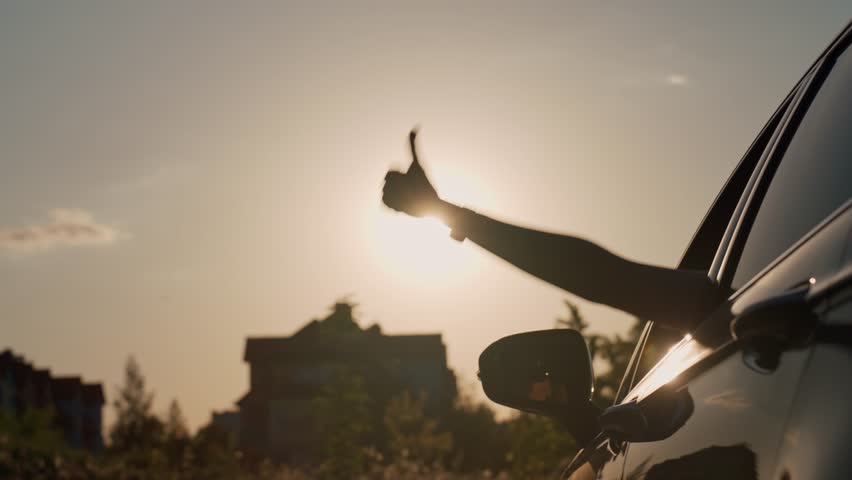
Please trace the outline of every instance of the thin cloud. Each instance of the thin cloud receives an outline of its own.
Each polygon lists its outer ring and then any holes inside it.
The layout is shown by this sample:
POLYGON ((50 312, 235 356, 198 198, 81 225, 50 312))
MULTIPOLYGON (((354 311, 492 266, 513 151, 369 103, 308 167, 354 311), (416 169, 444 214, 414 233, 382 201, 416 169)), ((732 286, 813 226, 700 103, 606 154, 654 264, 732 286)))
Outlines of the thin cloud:
POLYGON ((100 246, 111 245, 127 234, 114 227, 96 222, 92 214, 84 210, 76 209, 54 209, 49 212, 49 219, 46 223, 14 228, 0 228, 0 251, 21 252, 29 252, 47 250, 63 247, 84 246, 100 246))
POLYGON ((667 75, 665 79, 665 83, 669 85, 678 87, 687 85, 689 81, 688 77, 682 74, 672 73, 667 75))
POLYGON ((686 88, 692 85, 692 78, 682 73, 666 73, 659 71, 633 71, 614 78, 614 83, 617 87, 624 88, 638 89, 657 88, 663 87, 668 88, 686 88))
POLYGON ((192 164, 174 159, 169 160, 144 172, 137 176, 128 178, 106 187, 106 193, 120 195, 131 194, 135 195, 146 194, 152 190, 171 186, 175 186, 187 180, 192 172, 192 164))

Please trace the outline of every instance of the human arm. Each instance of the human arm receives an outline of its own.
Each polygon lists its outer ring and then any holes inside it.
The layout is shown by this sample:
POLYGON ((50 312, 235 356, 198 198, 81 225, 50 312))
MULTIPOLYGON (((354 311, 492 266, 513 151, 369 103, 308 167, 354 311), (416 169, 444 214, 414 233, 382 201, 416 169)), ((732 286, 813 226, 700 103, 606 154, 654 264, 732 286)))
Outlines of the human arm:
POLYGON ((412 133, 411 144, 414 161, 408 173, 390 172, 386 178, 383 200, 390 208, 417 216, 433 215, 440 218, 451 227, 456 238, 466 238, 531 275, 588 300, 610 306, 643 318, 650 319, 680 330, 690 330, 718 300, 718 290, 703 272, 673 269, 634 262, 617 255, 591 242, 578 237, 541 231, 499 221, 455 205, 441 199, 429 181, 416 155, 412 133))
POLYGON ((704 272, 674 269, 645 264, 626 259, 592 242, 579 237, 536 230, 506 223, 451 204, 442 200, 437 213, 453 230, 454 234, 467 239, 524 271, 555 286, 593 302, 604 304, 646 319, 651 319, 682 330, 689 330, 717 301, 718 291, 704 272))

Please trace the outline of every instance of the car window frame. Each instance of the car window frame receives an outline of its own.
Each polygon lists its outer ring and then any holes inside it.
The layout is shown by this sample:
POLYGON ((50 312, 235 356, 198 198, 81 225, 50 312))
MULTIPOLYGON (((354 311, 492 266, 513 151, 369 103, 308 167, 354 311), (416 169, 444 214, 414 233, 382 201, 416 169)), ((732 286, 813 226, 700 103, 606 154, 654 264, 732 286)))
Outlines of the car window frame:
MULTIPOLYGON (((716 242, 712 259, 706 267, 708 278, 717 285, 730 286, 738 260, 747 236, 744 227, 750 228, 751 224, 743 221, 753 221, 759 203, 754 195, 758 186, 763 185, 764 193, 771 178, 764 178, 765 166, 772 162, 777 166, 808 107, 830 71, 835 59, 847 48, 852 37, 852 22, 849 22, 814 62, 784 99, 753 141, 709 209, 679 262, 678 268, 704 270, 707 258, 708 246, 716 242), (744 185, 741 175, 749 175, 744 185), (731 197, 735 197, 733 209, 731 205, 731 197)), ((653 321, 648 321, 644 327, 630 360, 615 398, 615 403, 621 403, 643 378, 636 378, 643 352, 653 328, 653 321)), ((746 283, 732 297, 747 288, 796 246, 798 242, 746 283)))
MULTIPOLYGON (((831 72, 839 56, 851 48, 849 45, 852 40, 852 30, 847 29, 845 33, 824 57, 814 65, 808 75, 808 80, 791 110, 791 114, 766 159, 756 172, 756 183, 745 203, 743 213, 738 220, 729 245, 719 269, 717 280, 718 284, 727 287, 731 287, 743 251, 750 232, 775 173, 809 108, 831 72)), ((823 227, 838 212, 836 210, 809 230, 733 292, 730 298, 734 299, 741 295, 791 253, 823 227)), ((843 209, 841 204, 838 209, 843 209)))
POLYGON ((739 197, 734 213, 730 218, 721 241, 718 246, 708 275, 715 284, 725 287, 729 287, 731 282, 726 282, 725 273, 732 260, 732 251, 736 246, 737 239, 745 240, 741 235, 743 223, 752 205, 756 190, 759 186, 762 179, 762 174, 767 164, 771 161, 780 138, 789 125, 792 117, 802 97, 809 86, 813 77, 813 70, 809 70, 786 98, 786 107, 762 152, 758 161, 751 173, 747 186, 739 197))
MULTIPOLYGON (((746 151, 714 200, 698 227, 681 258, 678 269, 706 270, 711 281, 716 281, 713 267, 719 254, 719 250, 726 244, 729 226, 741 212, 740 200, 753 186, 754 172, 758 169, 777 136, 780 129, 800 88, 803 78, 786 96, 764 125, 746 151)), ((636 378, 643 351, 654 326, 654 322, 649 320, 645 324, 632 354, 614 401, 615 404, 619 404, 642 378, 636 378)))
MULTIPOLYGON (((741 170, 750 168, 748 181, 737 197, 735 208, 730 212, 708 270, 708 278, 719 286, 730 287, 747 234, 743 227, 750 228, 771 177, 765 177, 766 166, 772 163, 773 169, 781 161, 788 145, 812 101, 837 59, 852 44, 852 21, 850 21, 811 65, 770 118, 742 158, 703 220, 681 259, 678 268, 702 269, 702 252, 706 252, 707 237, 715 234, 707 229, 714 224, 718 225, 719 212, 725 210, 724 198, 737 191, 731 192, 736 177, 741 170), (756 191, 759 186, 763 192, 756 191)), ((626 370, 614 403, 620 403, 631 396, 635 387, 652 371, 653 367, 640 378, 636 378, 637 370, 653 327, 653 321, 649 321, 645 326, 626 370)), ((736 298, 803 242, 822 227, 825 222, 821 222, 812 229, 730 296, 731 301, 736 298)))

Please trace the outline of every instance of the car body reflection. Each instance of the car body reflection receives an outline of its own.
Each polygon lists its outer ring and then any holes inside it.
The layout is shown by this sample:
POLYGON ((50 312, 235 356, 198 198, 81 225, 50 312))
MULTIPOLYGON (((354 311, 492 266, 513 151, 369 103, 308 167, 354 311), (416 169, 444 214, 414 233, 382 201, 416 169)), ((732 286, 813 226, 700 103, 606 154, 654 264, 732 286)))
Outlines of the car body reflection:
POLYGON ((651 456, 642 462, 632 471, 625 474, 625 480, 681 480, 685 479, 696 480, 717 480, 721 479, 732 480, 757 480, 757 456, 747 445, 743 444, 728 446, 711 446, 681 457, 664 461, 648 467, 651 462, 651 456))

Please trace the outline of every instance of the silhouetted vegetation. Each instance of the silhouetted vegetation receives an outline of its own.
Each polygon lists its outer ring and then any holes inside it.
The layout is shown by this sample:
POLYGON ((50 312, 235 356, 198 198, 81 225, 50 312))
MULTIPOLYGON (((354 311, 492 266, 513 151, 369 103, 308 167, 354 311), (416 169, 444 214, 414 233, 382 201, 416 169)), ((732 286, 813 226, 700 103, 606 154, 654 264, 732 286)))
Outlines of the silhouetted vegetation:
MULTIPOLYGON (((400 478, 405 479, 445 478, 450 479, 495 478, 531 479, 548 477, 571 460, 579 445, 551 419, 523 414, 499 422, 490 407, 463 395, 449 412, 439 417, 428 413, 426 396, 419 392, 404 391, 385 400, 377 418, 377 402, 371 385, 356 371, 338 370, 312 401, 307 434, 315 447, 299 466, 276 465, 265 459, 243 454, 230 433, 210 424, 191 434, 176 399, 162 416, 153 411, 154 396, 148 389, 140 366, 131 356, 126 363, 124 383, 115 390, 112 405, 117 417, 108 430, 109 443, 103 455, 94 456, 67 448, 50 411, 29 411, 17 417, 0 411, 0 478, 205 479, 265 478, 290 479, 400 478)), ((556 328, 574 328, 584 333, 597 364, 606 363, 610 368, 597 375, 595 400, 603 406, 613 399, 639 332, 639 322, 625 336, 588 334, 587 325, 576 306, 566 301, 568 316, 556 320, 556 328)))
POLYGON ((369 435, 373 429, 370 419, 370 406, 371 400, 362 377, 340 369, 330 382, 326 384, 313 402, 313 433, 318 440, 320 449, 317 461, 319 465, 318 473, 323 478, 331 479, 352 477, 365 471, 368 460, 364 446, 368 444, 369 435))
POLYGON ((509 440, 507 432, 507 423, 496 421, 495 412, 488 406, 465 397, 459 400, 454 409, 450 412, 447 422, 447 427, 453 441, 453 445, 449 460, 449 465, 453 471, 470 472, 489 470, 495 472, 504 470, 507 462, 506 453, 509 447, 509 440))
POLYGON ((443 465, 452 448, 453 442, 452 433, 441 431, 437 420, 429 417, 424 413, 425 395, 415 396, 407 391, 392 398, 386 410, 383 423, 389 438, 389 450, 392 460, 400 462, 411 461, 436 468, 443 465))
POLYGON ((588 345, 592 361, 601 360, 608 368, 604 372, 595 371, 595 381, 594 402, 601 406, 607 406, 612 404, 618 391, 621 381, 641 332, 643 324, 636 318, 625 336, 614 334, 610 336, 595 334, 588 332, 588 324, 579 311, 579 307, 565 299, 565 304, 568 310, 568 317, 556 319, 555 328, 568 328, 576 330, 582 333, 588 345))

